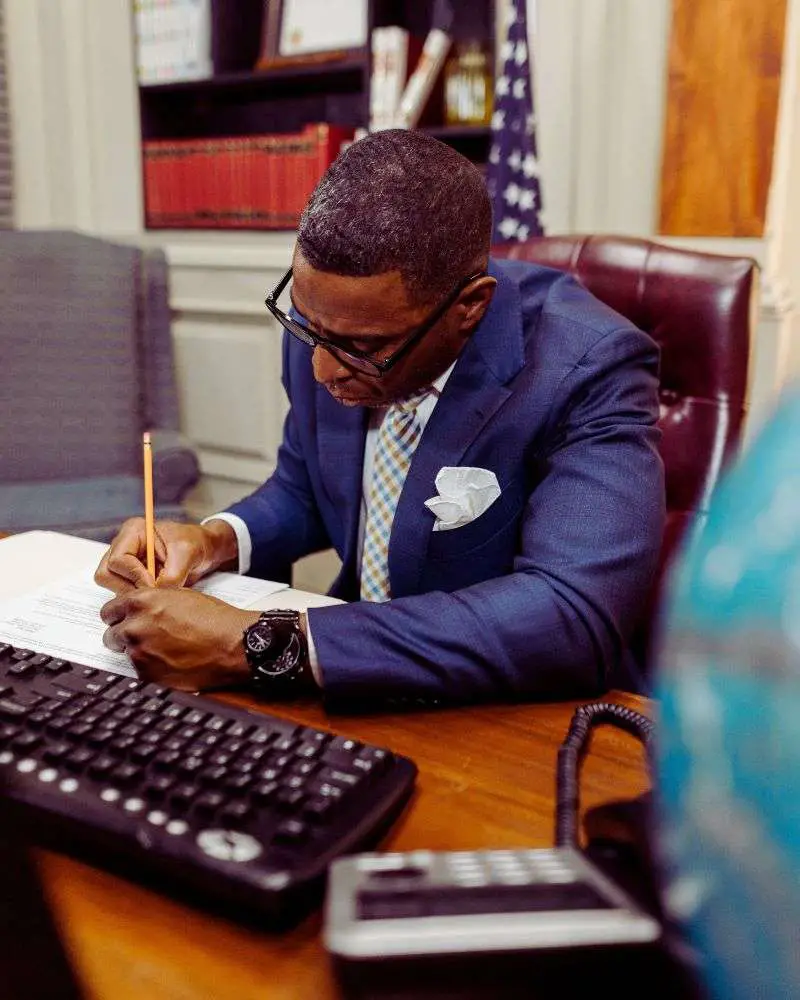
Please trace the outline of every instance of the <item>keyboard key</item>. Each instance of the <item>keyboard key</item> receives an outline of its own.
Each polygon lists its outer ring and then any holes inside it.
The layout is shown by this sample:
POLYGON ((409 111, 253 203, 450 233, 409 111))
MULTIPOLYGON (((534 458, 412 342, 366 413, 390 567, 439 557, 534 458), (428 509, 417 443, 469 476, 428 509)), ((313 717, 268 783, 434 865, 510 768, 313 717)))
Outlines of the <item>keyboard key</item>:
POLYGON ((312 774, 318 770, 319 764, 313 760, 301 760, 296 763, 290 765, 289 772, 293 774, 308 776, 312 774))
POLYGON ((252 783, 253 779, 252 775, 242 774, 232 774, 223 781, 223 786, 228 790, 234 792, 243 791, 252 783))
POLYGON ((205 728, 214 732, 221 733, 227 730, 229 724, 229 720, 220 716, 212 716, 205 724, 205 728))
POLYGON ((255 786, 251 792, 251 798, 258 802, 266 802, 273 798, 278 791, 279 787, 276 781, 265 781, 255 786))
POLYGON ((245 740, 237 739, 228 739, 224 744, 224 750, 232 756, 242 753, 248 746, 245 740))
POLYGON ((197 744, 206 748, 216 747, 223 743, 224 737, 220 734, 211 732, 201 734, 197 741, 197 744))
POLYGON ((73 724, 66 730, 65 734, 68 738, 80 741, 85 739, 93 732, 93 726, 87 723, 80 722, 73 724))
POLYGON ((42 667, 49 663, 51 659, 50 657, 44 654, 37 654, 31 658, 28 662, 31 665, 35 667, 42 667))
POLYGON ((231 801, 222 810, 221 816, 225 821, 236 824, 241 822, 248 818, 252 811, 252 807, 246 801, 231 801))
POLYGON ((179 764, 178 771, 182 774, 187 776, 197 774, 202 771, 205 765, 205 761, 200 757, 188 757, 179 764))
POLYGON ((36 728, 41 728, 54 718, 50 711, 42 710, 37 710, 30 714, 27 719, 27 725, 36 728))
POLYGON ((162 799, 175 784, 175 778, 170 775, 158 775, 150 779, 144 790, 145 795, 151 799, 157 800, 162 799))
POLYGON ((140 692, 131 692, 123 697, 121 700, 121 704, 132 708, 137 708, 147 701, 147 696, 140 692))
POLYGON ((66 661, 62 659, 51 659, 45 666, 45 670, 47 673, 56 675, 62 673, 70 668, 70 664, 66 661))
POLYGON ((111 718, 123 723, 127 722, 135 717, 136 713, 131 707, 121 707, 114 711, 111 718))
POLYGON ((250 733, 254 726, 238 721, 234 721, 228 728, 227 733, 229 737, 238 738, 244 738, 250 733))
POLYGON ((72 749, 71 744, 64 742, 53 743, 46 747, 43 753, 43 757, 47 760, 53 762, 59 761, 69 753, 72 749))
POLYGON ((114 736, 114 731, 106 728, 97 729, 88 735, 86 739, 88 744, 97 748, 105 746, 114 736))
POLYGON ((254 761, 255 762, 260 762, 269 755, 270 751, 267 746, 255 745, 247 748, 242 754, 242 758, 254 761))
POLYGON ((195 804, 197 811, 207 815, 216 811, 225 803, 226 799, 224 795, 216 791, 206 791, 197 797, 195 804))
POLYGON ((304 742, 295 748, 295 756, 308 759, 316 757, 322 752, 322 747, 318 744, 311 742, 304 742))
POLYGON ((155 767, 160 770, 172 770, 181 759, 180 753, 173 751, 159 753, 155 758, 153 762, 155 767))
POLYGON ((325 768, 320 772, 319 777, 320 781, 338 785, 342 787, 349 788, 355 787, 362 780, 363 775, 330 768, 325 768))
POLYGON ((56 735, 60 734, 67 730, 72 725, 72 721, 68 716, 67 718, 56 716, 45 726, 48 733, 56 735))
POLYGON ((130 757, 132 761, 138 764, 146 764, 152 759, 157 752, 156 746, 148 744, 138 746, 131 750, 130 757))
POLYGON ((288 735, 281 737, 273 743, 273 749, 277 751, 287 751, 292 749, 296 745, 296 740, 288 735))
POLYGON ((116 767, 118 763, 117 759, 106 754, 101 754, 89 765, 89 772, 93 777, 104 778, 116 767))
POLYGON ((183 717, 188 711, 186 707, 178 704, 169 704, 162 710, 162 716, 167 719, 177 720, 183 717))
POLYGON ((183 739, 188 742, 193 741, 200 735, 201 731, 198 726, 184 725, 182 728, 178 729, 175 735, 183 739))
POLYGON ((307 826, 303 821, 293 818, 286 820, 280 824, 276 831, 276 837, 283 841, 292 842, 300 842, 306 839, 309 831, 307 826))
POLYGON ((120 736, 110 741, 107 748, 110 752, 118 756, 123 756, 136 745, 136 741, 133 737, 125 736, 120 736))
POLYGON ((183 751, 186 745, 186 741, 182 738, 177 736, 170 736, 162 741, 161 744, 163 750, 171 752, 176 751, 183 751))
POLYGON ((10 655, 13 651, 13 647, 8 644, 0 643, 0 659, 5 658, 10 655))
POLYGON ((28 714, 29 706, 23 704, 13 698, 0 698, 0 715, 7 719, 16 719, 28 714))
POLYGON ((289 809, 293 809, 297 807, 303 802, 305 796, 302 790, 283 787, 278 790, 275 796, 275 802, 282 808, 289 809))
POLYGON ((210 713, 194 709, 189 712, 184 718, 184 724, 191 726, 198 726, 204 722, 209 718, 210 713))
POLYGON ((141 707, 142 711, 146 713, 151 713, 155 716, 160 717, 165 705, 163 700, 159 698, 153 698, 151 697, 142 704, 141 707))
POLYGON ((69 768, 75 770, 82 770, 94 757, 93 751, 87 748, 75 748, 64 759, 64 764, 69 768))
POLYGON ((212 765, 225 767, 231 763, 233 759, 233 756, 223 751, 214 751, 209 758, 209 763, 212 765))
POLYGON ((328 745, 331 750, 354 754, 362 748, 362 744, 357 741, 337 736, 332 739, 328 745))
POLYGON ((35 668, 30 661, 24 660, 10 667, 8 671, 9 676, 20 677, 33 676, 35 673, 35 668))
POLYGON ((112 769, 109 778, 116 784, 122 786, 129 786, 134 784, 142 773, 141 768, 131 763, 123 763, 112 769))
POLYGON ((200 779, 204 784, 213 785, 221 783, 226 777, 228 773, 227 768, 220 766, 208 768, 199 775, 200 779))
POLYGON ((155 730, 161 733, 166 734, 172 733, 179 728, 180 722, 174 718, 164 718, 155 725, 155 730))
POLYGON ((11 656, 12 661, 19 662, 30 658, 35 655, 33 651, 19 648, 20 649, 15 649, 11 656))
POLYGON ((20 732, 19 727, 7 724, 2 724, 0 727, 0 743, 6 743, 20 732))
POLYGON ((33 749, 41 743, 41 737, 34 733, 26 732, 22 732, 12 740, 12 747, 17 750, 22 751, 27 751, 33 749))
POLYGON ((315 821, 323 821, 330 815, 336 800, 329 797, 316 796, 307 800, 303 806, 303 811, 306 816, 315 821))
POLYGON ((200 793, 200 788, 196 785, 189 783, 183 783, 173 788, 170 794, 171 801, 182 806, 189 806, 200 793))

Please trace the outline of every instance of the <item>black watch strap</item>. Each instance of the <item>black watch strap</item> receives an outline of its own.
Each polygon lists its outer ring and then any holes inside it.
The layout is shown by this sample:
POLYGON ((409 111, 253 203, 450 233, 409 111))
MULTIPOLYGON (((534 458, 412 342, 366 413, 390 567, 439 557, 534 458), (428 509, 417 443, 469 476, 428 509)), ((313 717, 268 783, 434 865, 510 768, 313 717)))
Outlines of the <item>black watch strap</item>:
POLYGON ((256 623, 245 630, 243 634, 244 651, 251 673, 251 681, 257 693, 270 697, 302 694, 314 689, 316 685, 311 667, 306 638, 300 624, 300 613, 292 610, 275 610, 262 613, 256 623))

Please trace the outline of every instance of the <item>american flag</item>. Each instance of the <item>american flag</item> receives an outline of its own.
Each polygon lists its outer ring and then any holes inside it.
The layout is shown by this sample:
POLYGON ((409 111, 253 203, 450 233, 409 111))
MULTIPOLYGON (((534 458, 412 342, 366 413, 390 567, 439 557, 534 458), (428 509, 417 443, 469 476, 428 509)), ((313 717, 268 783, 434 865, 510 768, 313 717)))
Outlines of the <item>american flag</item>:
POLYGON ((528 48, 526 17, 526 0, 510 0, 508 34, 501 50, 503 70, 496 82, 494 110, 491 123, 492 141, 489 156, 487 183, 492 202, 494 219, 493 243, 520 241, 543 234, 541 195, 533 105, 531 63, 528 48))

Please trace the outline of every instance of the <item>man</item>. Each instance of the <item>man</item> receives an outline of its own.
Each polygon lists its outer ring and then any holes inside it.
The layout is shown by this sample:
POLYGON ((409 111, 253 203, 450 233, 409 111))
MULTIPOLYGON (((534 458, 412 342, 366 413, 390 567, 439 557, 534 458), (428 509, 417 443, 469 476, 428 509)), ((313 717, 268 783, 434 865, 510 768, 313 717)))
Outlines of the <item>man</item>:
POLYGON ((324 176, 302 214, 292 268, 266 302, 284 328, 283 381, 291 405, 275 473, 258 491, 202 526, 157 525, 158 586, 142 565, 145 548, 142 520, 126 522, 97 571, 97 581, 120 595, 103 609, 108 646, 127 651, 143 677, 179 687, 198 689, 251 681, 268 697, 320 689, 336 699, 371 698, 425 704, 502 698, 586 696, 631 681, 631 659, 626 647, 656 567, 664 516, 663 468, 657 450, 657 348, 649 338, 562 273, 538 266, 488 260, 492 212, 478 169, 452 149, 421 133, 391 130, 372 135, 346 149, 324 176), (344 563, 331 593, 352 603, 263 618, 180 587, 220 568, 285 580, 295 559, 333 545, 344 563))

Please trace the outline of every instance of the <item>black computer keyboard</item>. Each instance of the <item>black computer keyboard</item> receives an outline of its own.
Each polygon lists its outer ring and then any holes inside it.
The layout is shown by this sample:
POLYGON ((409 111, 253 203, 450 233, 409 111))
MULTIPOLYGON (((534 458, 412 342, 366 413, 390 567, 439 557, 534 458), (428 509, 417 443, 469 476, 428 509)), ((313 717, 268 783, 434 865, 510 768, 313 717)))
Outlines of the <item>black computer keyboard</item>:
POLYGON ((0 641, 0 779, 22 822, 39 843, 78 853, 93 862, 131 873, 163 889, 173 887, 204 903, 230 904, 226 908, 277 927, 291 923, 321 899, 327 867, 334 858, 374 843, 398 814, 411 793, 417 769, 412 762, 389 751, 281 719, 13 647, 0 641))

